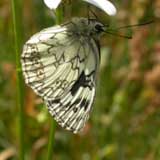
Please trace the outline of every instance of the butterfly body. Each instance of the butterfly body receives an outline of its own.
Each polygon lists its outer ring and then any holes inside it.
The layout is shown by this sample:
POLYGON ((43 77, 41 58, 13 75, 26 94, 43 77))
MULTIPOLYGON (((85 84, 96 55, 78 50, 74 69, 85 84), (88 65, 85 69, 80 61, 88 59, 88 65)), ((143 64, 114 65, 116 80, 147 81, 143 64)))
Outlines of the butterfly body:
POLYGON ((100 52, 98 43, 101 33, 100 29, 102 29, 103 25, 95 20, 89 20, 85 18, 73 18, 71 22, 58 26, 47 28, 36 34, 29 39, 24 46, 23 52, 21 58, 23 74, 25 78, 25 82, 42 98, 47 106, 50 113, 55 119, 62 127, 75 133, 79 132, 84 126, 86 121, 87 121, 90 113, 95 95, 96 80, 97 72, 99 67, 100 59, 100 52))

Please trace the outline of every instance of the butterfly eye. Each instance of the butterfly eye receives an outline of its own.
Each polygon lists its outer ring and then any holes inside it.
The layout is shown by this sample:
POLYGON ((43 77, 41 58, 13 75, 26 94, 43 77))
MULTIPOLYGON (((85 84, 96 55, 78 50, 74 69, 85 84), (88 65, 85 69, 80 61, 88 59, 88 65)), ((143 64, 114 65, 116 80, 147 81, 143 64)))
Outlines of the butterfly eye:
POLYGON ((100 24, 96 24, 95 27, 96 32, 99 33, 104 31, 104 29, 102 25, 100 24))

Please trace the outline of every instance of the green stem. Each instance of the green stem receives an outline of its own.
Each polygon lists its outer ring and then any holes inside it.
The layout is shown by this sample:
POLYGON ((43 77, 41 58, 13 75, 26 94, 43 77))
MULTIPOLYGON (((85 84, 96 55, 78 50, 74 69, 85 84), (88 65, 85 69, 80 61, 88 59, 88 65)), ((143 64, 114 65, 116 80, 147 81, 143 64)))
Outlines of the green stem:
MULTIPOLYGON (((51 126, 49 135, 48 146, 47 160, 52 160, 53 156, 53 152, 54 140, 55 142, 54 138, 56 126, 56 124, 52 117, 51 118, 51 125, 50 123, 51 126)), ((62 21, 63 17, 63 13, 62 9, 59 9, 56 13, 56 24, 60 24, 62 21)))
POLYGON ((17 99, 18 113, 19 135, 19 158, 20 160, 24 160, 24 153, 25 155, 24 146, 24 122, 25 116, 24 118, 23 101, 23 83, 21 70, 20 55, 23 40, 22 39, 22 16, 21 18, 22 12, 22 1, 20 0, 12 0, 12 8, 13 24, 14 36, 15 44, 16 62, 16 72, 17 80, 16 78, 17 88, 17 99))
POLYGON ((52 160, 53 154, 54 139, 54 137, 56 126, 55 122, 51 116, 50 122, 51 120, 51 125, 50 123, 51 126, 49 136, 48 147, 47 160, 52 160))

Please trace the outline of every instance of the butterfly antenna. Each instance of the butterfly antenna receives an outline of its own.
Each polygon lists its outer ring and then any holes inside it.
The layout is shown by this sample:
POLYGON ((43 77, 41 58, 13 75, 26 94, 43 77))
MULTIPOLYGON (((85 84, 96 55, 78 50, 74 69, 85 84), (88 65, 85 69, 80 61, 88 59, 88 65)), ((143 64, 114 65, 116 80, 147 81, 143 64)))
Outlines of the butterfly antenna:
POLYGON ((88 10, 88 23, 89 25, 90 21, 94 20, 98 20, 100 22, 99 18, 98 17, 95 13, 88 4, 87 6, 88 10), (91 13, 95 18, 92 18, 90 14, 91 13))
POLYGON ((129 39, 132 39, 132 36, 127 35, 123 35, 116 32, 121 29, 122 29, 135 27, 147 25, 155 22, 153 21, 155 20, 152 20, 150 21, 138 24, 130 25, 119 27, 115 29, 109 29, 108 27, 107 31, 103 31, 106 33, 116 36, 129 39))
POLYGON ((123 35, 116 33, 105 31, 104 32, 111 35, 120 37, 128 39, 132 39, 132 36, 124 35, 123 35))
POLYGON ((100 19, 98 17, 91 8, 88 8, 91 10, 89 10, 92 15, 98 20, 100 19))
POLYGON ((154 20, 150 20, 150 21, 142 23, 131 25, 124 26, 116 28, 116 30, 118 30, 122 29, 135 27, 142 26, 154 23, 154 20))

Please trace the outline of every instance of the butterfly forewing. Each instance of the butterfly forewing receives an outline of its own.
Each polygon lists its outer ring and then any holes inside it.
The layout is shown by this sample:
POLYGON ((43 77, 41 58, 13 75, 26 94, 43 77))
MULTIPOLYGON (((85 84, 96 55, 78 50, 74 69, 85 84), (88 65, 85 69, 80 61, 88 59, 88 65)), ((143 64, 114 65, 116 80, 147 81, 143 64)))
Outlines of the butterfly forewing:
MULTIPOLYGON (((22 56, 22 67, 26 82, 37 94, 47 100, 61 96, 65 92, 63 91, 69 90, 76 80, 84 68, 84 62, 86 58, 88 53, 83 51, 86 46, 83 46, 75 40, 72 36, 68 36, 66 31, 64 27, 64 28, 55 33, 53 28, 46 29, 38 34, 34 36, 25 44, 22 56), (51 29, 53 30, 51 33, 51 29)), ((56 26, 56 31, 58 30, 56 26)))

